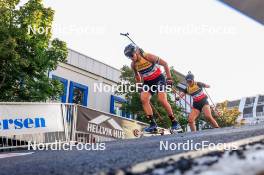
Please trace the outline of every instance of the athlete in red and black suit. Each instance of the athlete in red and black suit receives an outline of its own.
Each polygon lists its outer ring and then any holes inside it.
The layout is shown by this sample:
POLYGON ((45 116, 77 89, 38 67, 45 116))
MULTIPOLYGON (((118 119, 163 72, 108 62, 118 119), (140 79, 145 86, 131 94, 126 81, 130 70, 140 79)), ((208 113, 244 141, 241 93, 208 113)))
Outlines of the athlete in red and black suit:
POLYGON ((124 53, 131 61, 131 67, 134 72, 136 81, 138 83, 143 83, 142 91, 140 94, 140 98, 145 112, 147 117, 150 121, 150 126, 143 130, 147 132, 152 132, 157 131, 157 125, 154 117, 153 116, 153 111, 150 102, 151 97, 156 93, 159 101, 163 107, 164 107, 168 114, 168 116, 171 120, 172 126, 171 124, 171 129, 174 133, 174 131, 181 132, 182 130, 181 126, 177 121, 174 115, 172 108, 167 99, 166 86, 167 84, 171 84, 172 80, 170 70, 168 64, 162 59, 152 54, 144 52, 139 47, 134 44, 130 44, 125 48, 124 53), (162 72, 159 66, 163 66, 166 73, 166 79, 162 72))
POLYGON ((189 94, 193 99, 193 107, 188 119, 189 125, 192 131, 196 131, 195 121, 201 112, 204 112, 205 116, 214 128, 219 128, 219 126, 215 119, 212 117, 211 110, 210 106, 207 99, 208 98, 206 94, 203 92, 203 88, 209 88, 210 86, 200 82, 195 82, 194 80, 194 76, 190 71, 186 77, 185 76, 187 83, 187 88, 183 90, 183 94, 180 96, 184 96, 184 94, 189 94))

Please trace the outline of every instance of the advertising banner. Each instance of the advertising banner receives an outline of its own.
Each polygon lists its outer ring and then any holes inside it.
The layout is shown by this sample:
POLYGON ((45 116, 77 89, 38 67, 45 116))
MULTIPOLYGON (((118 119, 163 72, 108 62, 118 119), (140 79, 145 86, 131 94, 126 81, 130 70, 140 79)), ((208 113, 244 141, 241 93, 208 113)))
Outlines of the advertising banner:
POLYGON ((63 119, 61 105, 59 104, 0 104, 0 135, 3 136, 17 135, 28 134, 42 133, 55 132, 64 131, 63 119))
POLYGON ((146 125, 137 121, 133 120, 129 120, 109 114, 104 113, 84 107, 78 106, 77 111, 77 125, 76 130, 82 132, 91 133, 91 134, 103 136, 117 139, 134 138, 139 137, 139 135, 135 134, 137 131, 141 131, 146 125))

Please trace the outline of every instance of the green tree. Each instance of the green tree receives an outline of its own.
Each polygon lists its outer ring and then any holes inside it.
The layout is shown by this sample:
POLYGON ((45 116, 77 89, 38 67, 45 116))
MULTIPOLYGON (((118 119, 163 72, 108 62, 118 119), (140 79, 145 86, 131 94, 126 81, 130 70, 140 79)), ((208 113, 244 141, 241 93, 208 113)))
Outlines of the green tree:
MULTIPOLYGON (((233 126, 237 124, 237 119, 240 114, 241 114, 238 109, 239 108, 235 108, 229 109, 227 106, 228 101, 225 101, 225 102, 217 104, 217 106, 216 110, 211 106, 212 115, 216 120, 220 127, 226 127, 233 126)), ((203 129, 213 128, 211 126, 206 119, 203 112, 202 114, 201 112, 198 122, 204 121, 207 122, 204 126, 203 129)))
MULTIPOLYGON (((123 104, 122 108, 127 112, 132 114, 137 115, 137 120, 148 123, 149 122, 146 118, 142 105, 140 98, 140 94, 136 92, 135 92, 125 91, 127 92, 120 93, 116 92, 116 94, 120 95, 124 95, 128 103, 124 104, 123 104)), ((151 103, 161 116, 162 118, 161 120, 155 112, 154 110, 154 115, 157 119, 157 121, 158 125, 162 127, 169 128, 171 124, 171 122, 167 115, 166 111, 158 101, 157 99, 157 95, 154 95, 151 100, 151 103)), ((136 84, 133 71, 130 67, 124 65, 121 69, 121 73, 119 85, 123 85, 123 87, 132 85, 136 84)), ((172 107, 175 114, 175 115, 180 123, 185 129, 187 124, 187 119, 182 115, 181 111, 182 109, 176 105, 175 100, 174 102, 172 97, 175 95, 171 92, 168 96, 168 100, 172 107)), ((174 85, 176 85, 178 81, 176 75, 174 71, 171 71, 174 82, 174 85)), ((170 69, 173 70, 173 67, 170 69)))
POLYGON ((220 127, 224 127, 233 126, 235 125, 238 117, 241 113, 240 114, 238 107, 229 109, 227 106, 228 101, 224 101, 224 102, 217 105, 218 117, 215 113, 216 119, 220 127))
POLYGON ((54 12, 51 8, 45 8, 41 0, 30 0, 22 6, 18 6, 20 0, 0 0, 0 71, 0 101, 44 101, 50 98, 57 99, 62 92, 62 85, 57 81, 49 79, 48 74, 51 71, 55 70, 59 62, 65 62, 67 55, 67 50, 66 43, 57 39, 52 39, 52 24, 54 12), (38 30, 35 31, 31 29, 45 29, 44 33, 39 32, 38 30))

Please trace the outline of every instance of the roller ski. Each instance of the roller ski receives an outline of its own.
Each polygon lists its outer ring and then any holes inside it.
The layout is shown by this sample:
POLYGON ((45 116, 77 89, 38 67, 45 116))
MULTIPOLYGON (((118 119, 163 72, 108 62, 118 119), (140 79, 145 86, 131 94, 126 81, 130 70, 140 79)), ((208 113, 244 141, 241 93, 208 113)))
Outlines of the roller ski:
POLYGON ((155 122, 151 122, 149 127, 148 127, 143 130, 143 134, 158 135, 164 135, 164 129, 160 128, 158 128, 157 124, 155 122))
POLYGON ((172 121, 172 125, 170 129, 170 133, 173 134, 182 133, 183 131, 180 125, 177 121, 172 121))

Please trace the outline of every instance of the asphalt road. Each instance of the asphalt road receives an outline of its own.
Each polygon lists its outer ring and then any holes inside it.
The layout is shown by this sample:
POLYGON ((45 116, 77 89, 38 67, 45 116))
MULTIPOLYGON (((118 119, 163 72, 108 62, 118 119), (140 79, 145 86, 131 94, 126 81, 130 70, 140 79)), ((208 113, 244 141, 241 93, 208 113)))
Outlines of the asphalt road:
MULTIPOLYGON (((257 125, 255 126, 246 126, 237 128, 214 129, 192 133, 185 133, 174 135, 158 136, 128 140, 123 140, 112 142, 107 142, 105 145, 105 150, 90 151, 84 150, 79 151, 75 149, 71 151, 54 151, 50 150, 46 151, 20 151, 19 153, 35 152, 28 155, 0 158, 0 175, 32 174, 36 175, 38 174, 42 175, 47 174, 65 174, 73 175, 71 174, 79 175, 92 174, 104 171, 112 171, 115 169, 124 168, 137 163, 162 157, 180 153, 186 151, 182 149, 176 150, 160 150, 160 141, 171 143, 184 143, 188 142, 197 143, 201 143, 205 141, 212 143, 224 143, 259 135, 264 135, 264 125, 257 125)), ((5 152, 0 154, 5 156, 7 153, 5 152)))

